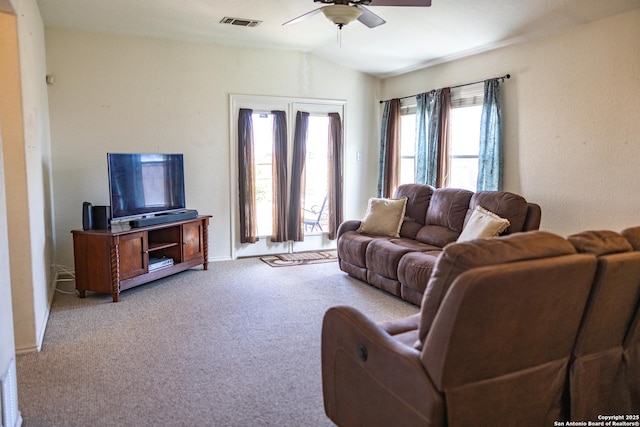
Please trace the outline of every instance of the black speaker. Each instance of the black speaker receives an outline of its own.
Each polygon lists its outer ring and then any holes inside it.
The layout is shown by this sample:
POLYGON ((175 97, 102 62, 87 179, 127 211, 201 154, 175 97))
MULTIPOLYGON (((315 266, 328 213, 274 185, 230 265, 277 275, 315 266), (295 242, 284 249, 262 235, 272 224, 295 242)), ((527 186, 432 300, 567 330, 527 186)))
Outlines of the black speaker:
POLYGON ((93 217, 93 229, 105 230, 110 228, 110 206, 93 206, 92 208, 93 214, 92 219, 93 217))
POLYGON ((88 202, 83 202, 82 222, 83 226, 83 230, 89 230, 93 229, 93 219, 92 204, 88 202))

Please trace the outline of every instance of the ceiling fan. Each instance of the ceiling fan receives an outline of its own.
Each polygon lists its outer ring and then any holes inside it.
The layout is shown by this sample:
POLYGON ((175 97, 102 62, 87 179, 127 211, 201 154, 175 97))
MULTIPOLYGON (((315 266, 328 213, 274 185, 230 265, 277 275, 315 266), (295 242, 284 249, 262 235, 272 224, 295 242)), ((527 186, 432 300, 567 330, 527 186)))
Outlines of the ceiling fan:
POLYGON ((407 6, 426 7, 431 6, 431 0, 313 0, 317 3, 328 4, 284 23, 283 25, 288 25, 297 23, 321 12, 333 23, 338 26, 339 29, 356 19, 368 27, 373 28, 386 23, 386 21, 366 8, 365 5, 376 6, 407 6))

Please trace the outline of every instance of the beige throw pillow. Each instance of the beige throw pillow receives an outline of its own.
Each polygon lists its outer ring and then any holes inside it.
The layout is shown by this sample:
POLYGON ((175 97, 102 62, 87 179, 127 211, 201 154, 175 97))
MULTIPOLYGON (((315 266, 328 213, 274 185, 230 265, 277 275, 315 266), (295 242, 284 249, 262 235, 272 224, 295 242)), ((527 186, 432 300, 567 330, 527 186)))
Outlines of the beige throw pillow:
POLYGON ((480 206, 477 206, 471 216, 457 240, 457 242, 463 242, 481 238, 486 238, 498 236, 503 231, 510 226, 510 222, 506 219, 502 218, 480 206))
POLYGON ((367 210, 364 218, 357 232, 375 235, 394 237, 398 237, 399 233, 405 214, 407 198, 403 197, 399 199, 373 198, 369 199, 367 210))

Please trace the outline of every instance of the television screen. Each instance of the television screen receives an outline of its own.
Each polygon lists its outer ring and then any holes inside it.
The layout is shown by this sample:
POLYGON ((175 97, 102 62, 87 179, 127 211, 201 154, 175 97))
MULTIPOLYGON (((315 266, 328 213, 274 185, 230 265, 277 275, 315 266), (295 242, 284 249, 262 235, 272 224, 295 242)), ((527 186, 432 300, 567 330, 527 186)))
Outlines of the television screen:
POLYGON ((183 154, 140 154, 108 153, 108 170, 112 219, 115 220, 147 215, 163 213, 185 209, 183 154))

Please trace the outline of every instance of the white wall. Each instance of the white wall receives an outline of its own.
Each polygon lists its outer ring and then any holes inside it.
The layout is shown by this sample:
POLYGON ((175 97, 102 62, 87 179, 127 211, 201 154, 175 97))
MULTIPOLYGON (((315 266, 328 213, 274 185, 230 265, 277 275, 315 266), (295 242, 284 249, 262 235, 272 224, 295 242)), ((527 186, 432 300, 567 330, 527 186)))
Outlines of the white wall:
POLYGON ((564 235, 588 229, 607 229, 618 230, 640 224, 640 199, 638 195, 640 188, 640 48, 640 9, 540 39, 484 53, 384 80, 383 85, 383 99, 409 95, 440 87, 474 81, 510 73, 512 77, 503 84, 504 103, 505 189, 519 193, 542 206, 542 221, 541 228, 564 235))
POLYGON ((367 162, 355 162, 357 151, 367 156, 371 147, 377 147, 377 125, 370 120, 377 115, 376 91, 379 80, 362 73, 346 69, 302 53, 110 35, 59 29, 46 29, 48 73, 56 76, 55 84, 49 88, 54 190, 56 202, 56 243, 59 263, 73 266, 73 250, 70 230, 81 228, 81 206, 83 201, 108 205, 106 152, 184 152, 187 207, 211 215, 209 251, 211 260, 229 258, 231 251, 230 204, 235 198, 230 192, 229 94, 268 95, 347 100, 346 135, 345 186, 350 193, 358 196, 347 201, 347 215, 359 215, 369 195, 358 190, 368 171, 367 162))
POLYGON ((53 294, 51 268, 53 241, 52 222, 52 206, 50 176, 50 144, 48 114, 48 103, 44 76, 46 71, 44 49, 44 31, 42 21, 35 0, 24 0, 15 3, 15 15, 4 15, 0 47, 2 74, 0 108, 0 116, 3 126, 2 130, 9 246, 11 255, 11 278, 16 350, 20 352, 39 350, 46 325, 49 304, 53 294))

